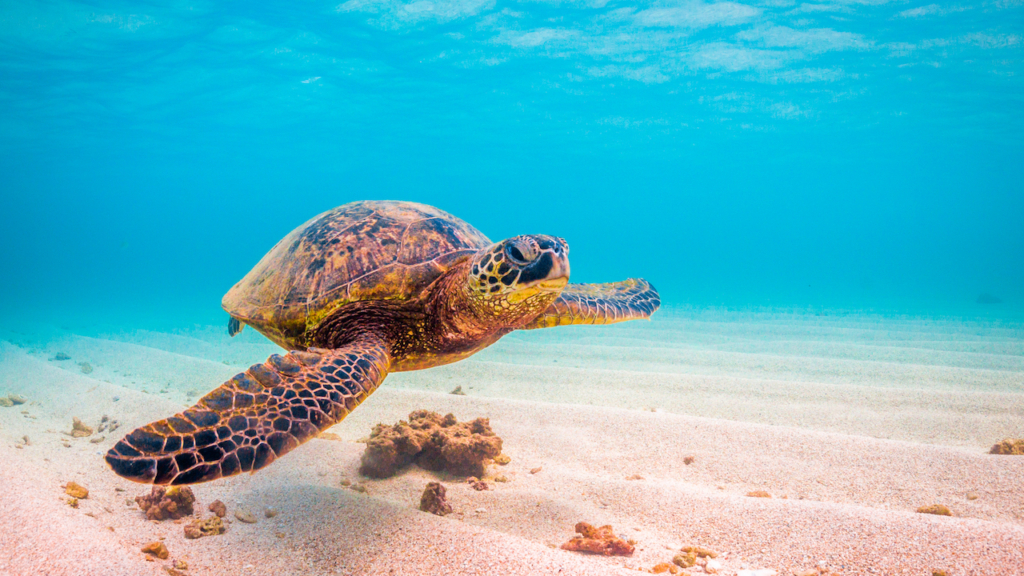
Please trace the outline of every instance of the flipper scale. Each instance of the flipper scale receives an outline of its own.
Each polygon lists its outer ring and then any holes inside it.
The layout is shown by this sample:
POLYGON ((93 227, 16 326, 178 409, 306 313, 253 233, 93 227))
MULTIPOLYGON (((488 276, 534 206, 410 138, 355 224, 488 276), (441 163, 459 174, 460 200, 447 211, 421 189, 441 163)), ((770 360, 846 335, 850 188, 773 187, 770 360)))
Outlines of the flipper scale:
POLYGON ((117 474, 134 481, 158 484, 190 484, 257 470, 267 465, 341 420, 379 386, 387 374, 391 360, 387 345, 382 339, 371 335, 334 350, 312 349, 308 351, 271 356, 265 363, 256 365, 229 380, 178 415, 143 426, 130 433, 107 453, 106 461, 117 474))
POLYGON ((536 318, 523 327, 527 329, 546 328, 564 325, 583 324, 608 324, 637 319, 649 318, 660 306, 660 297, 655 288, 644 279, 629 279, 624 281, 600 284, 570 284, 565 287, 557 300, 536 318))

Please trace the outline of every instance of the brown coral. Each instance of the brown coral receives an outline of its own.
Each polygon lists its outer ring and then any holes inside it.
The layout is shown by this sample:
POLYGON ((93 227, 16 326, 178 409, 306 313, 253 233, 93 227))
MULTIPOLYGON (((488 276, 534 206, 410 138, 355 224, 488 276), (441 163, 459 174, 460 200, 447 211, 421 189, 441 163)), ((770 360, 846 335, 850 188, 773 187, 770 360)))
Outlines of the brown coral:
POLYGON ((178 519, 192 514, 195 497, 190 488, 177 486, 166 489, 161 486, 154 486, 149 495, 136 497, 135 501, 146 514, 147 519, 153 520, 178 519))
POLYGON ((1024 455, 1024 439, 1015 439, 1007 438, 994 445, 990 450, 990 454, 1005 455, 1024 455))
POLYGON ((197 539, 205 536, 222 534, 226 532, 226 527, 222 519, 216 515, 203 520, 197 519, 184 527, 184 534, 187 539, 197 539))
POLYGON ((438 482, 429 482, 426 487, 421 497, 419 510, 441 516, 445 515, 452 512, 452 508, 446 499, 446 490, 444 486, 438 482))
POLYGON ((615 536, 610 525, 606 525, 596 528, 586 522, 580 522, 575 525, 575 530, 580 536, 573 538, 560 547, 565 550, 610 556, 610 555, 625 556, 631 555, 635 549, 634 542, 624 540, 615 536))
POLYGON ((377 424, 369 438, 361 461, 360 474, 375 478, 384 478, 392 476, 401 468, 412 463, 430 471, 445 471, 458 475, 483 477, 485 461, 496 457, 501 453, 502 441, 492 430, 486 417, 460 424, 452 413, 442 417, 438 413, 425 410, 411 412, 408 422, 402 421, 395 425, 377 424))

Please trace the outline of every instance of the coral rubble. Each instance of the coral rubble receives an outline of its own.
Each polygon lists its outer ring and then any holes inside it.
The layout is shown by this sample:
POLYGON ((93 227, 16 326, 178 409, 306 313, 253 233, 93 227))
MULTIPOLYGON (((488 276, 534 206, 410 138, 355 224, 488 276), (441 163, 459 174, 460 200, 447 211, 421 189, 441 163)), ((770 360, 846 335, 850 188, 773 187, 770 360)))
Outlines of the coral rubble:
POLYGON ((437 413, 424 410, 411 412, 408 422, 402 421, 394 425, 377 424, 367 441, 359 472, 363 475, 374 478, 384 478, 392 476, 405 466, 414 463, 422 468, 433 471, 445 471, 458 475, 483 477, 485 461, 496 457, 501 453, 502 441, 492 430, 486 417, 460 424, 452 413, 442 417, 437 413))
POLYGON ((147 519, 153 520, 178 519, 192 514, 195 497, 190 488, 177 486, 165 489, 161 486, 154 486, 149 495, 136 497, 135 501, 146 514, 147 519))
POLYGON ((164 543, 158 541, 154 541, 141 548, 142 552, 160 559, 167 559, 169 556, 169 552, 164 543))
POLYGON ((71 432, 66 434, 76 438, 86 437, 94 433, 93 428, 85 424, 77 417, 73 417, 73 423, 71 432))
POLYGON ((467 482, 474 490, 480 491, 489 490, 489 486, 486 482, 475 477, 468 477, 467 482))
POLYGON ((994 445, 990 450, 990 454, 1005 455, 1024 455, 1024 439, 1015 439, 1007 438, 994 445))
POLYGON ((635 542, 627 541, 615 536, 610 525, 603 526, 596 528, 586 522, 578 522, 575 527, 575 531, 580 535, 570 540, 560 547, 565 550, 610 556, 610 555, 625 556, 631 555, 635 549, 635 542))
POLYGON ((446 499, 446 489, 440 482, 429 482, 421 495, 419 510, 441 516, 452 512, 452 508, 446 499))
POLYGON ((204 536, 217 535, 225 533, 227 528, 222 519, 217 516, 212 516, 206 519, 196 519, 184 527, 184 534, 187 539, 197 539, 204 536))

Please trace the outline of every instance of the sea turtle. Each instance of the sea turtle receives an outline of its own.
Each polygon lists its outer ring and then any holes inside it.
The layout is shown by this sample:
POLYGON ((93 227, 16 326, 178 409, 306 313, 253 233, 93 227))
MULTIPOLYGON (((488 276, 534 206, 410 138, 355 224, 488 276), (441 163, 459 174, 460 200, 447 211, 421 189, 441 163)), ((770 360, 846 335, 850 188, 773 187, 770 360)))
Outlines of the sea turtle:
POLYGON ((379 386, 389 372, 424 369, 461 360, 485 348, 513 330, 576 324, 603 324, 648 317, 661 306, 657 291, 642 278, 604 284, 569 284, 568 246, 563 239, 544 235, 523 235, 494 243, 469 224, 437 208, 409 202, 367 201, 347 204, 314 217, 285 237, 223 298, 222 305, 230 316, 229 332, 232 336, 248 324, 291 353, 275 355, 235 376, 179 414, 135 429, 107 452, 106 461, 118 475, 139 482, 176 485, 202 482, 260 469, 341 420, 379 386))

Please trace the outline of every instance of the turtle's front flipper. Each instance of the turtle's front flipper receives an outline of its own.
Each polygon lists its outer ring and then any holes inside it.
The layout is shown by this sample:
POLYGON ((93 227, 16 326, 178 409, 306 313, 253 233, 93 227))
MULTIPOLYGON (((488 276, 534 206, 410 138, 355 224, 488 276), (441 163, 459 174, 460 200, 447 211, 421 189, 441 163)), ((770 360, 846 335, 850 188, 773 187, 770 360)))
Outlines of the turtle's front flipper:
POLYGON ((237 335, 243 329, 245 325, 239 320, 237 318, 231 317, 228 324, 228 330, 229 336, 233 337, 237 335))
POLYGON ((656 290, 644 279, 629 279, 621 282, 598 284, 570 284, 565 287, 556 301, 524 328, 528 329, 543 328, 574 324, 607 324, 650 317, 660 306, 660 298, 656 290))
POLYGON ((194 406, 175 416, 143 426, 130 433, 108 452, 106 460, 117 474, 134 481, 158 484, 187 484, 206 481, 260 469, 341 420, 379 386, 389 371, 390 357, 386 343, 376 336, 366 336, 348 345, 334 350, 315 349, 272 356, 265 363, 252 366, 204 397, 194 406))

